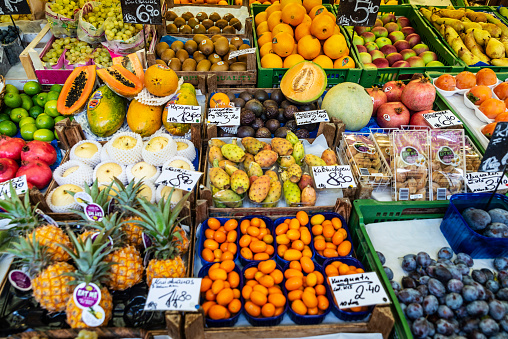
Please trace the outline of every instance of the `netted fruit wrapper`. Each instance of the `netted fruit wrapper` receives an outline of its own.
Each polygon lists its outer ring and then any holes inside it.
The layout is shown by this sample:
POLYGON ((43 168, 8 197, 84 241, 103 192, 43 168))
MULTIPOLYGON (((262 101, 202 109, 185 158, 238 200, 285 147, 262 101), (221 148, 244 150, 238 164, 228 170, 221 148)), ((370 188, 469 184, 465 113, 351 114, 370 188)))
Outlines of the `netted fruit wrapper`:
POLYGON ((142 160, 142 154, 143 144, 142 139, 140 135, 132 132, 123 132, 115 135, 108 144, 108 153, 111 158, 116 162, 122 165, 134 164, 142 160), (135 142, 135 145, 131 145, 135 142), (123 149, 118 147, 123 147, 123 149))
POLYGON ((136 164, 132 164, 127 166, 126 169, 126 173, 128 182, 134 181, 136 182, 142 180, 145 182, 149 182, 154 183, 155 181, 159 176, 161 172, 159 167, 155 166, 143 161, 136 164), (133 175, 133 168, 137 168, 141 170, 143 166, 148 167, 152 167, 155 169, 155 173, 150 177, 139 178, 133 175))
POLYGON ((173 162, 179 161, 179 160, 184 162, 188 164, 190 168, 186 170, 190 170, 194 171, 195 169, 195 168, 191 161, 186 158, 179 156, 174 156, 164 163, 162 167, 163 171, 165 167, 173 167, 180 168, 182 167, 178 166, 177 167, 173 162), (171 165, 172 163, 174 164, 172 165, 171 165))
MULTIPOLYGON (((117 165, 121 167, 122 172, 118 175, 116 175, 117 179, 121 181, 123 184, 127 184, 127 177, 125 167, 120 164, 119 164, 114 161, 105 161, 107 162, 102 162, 97 165, 94 169, 93 176, 93 180, 98 179, 97 174, 101 167, 110 164, 114 164, 112 165, 115 169, 117 167, 113 165, 117 165)), ((104 179, 99 180, 99 184, 106 184, 106 185, 110 184, 113 180, 113 175, 106 180, 102 180, 104 179)))
MULTIPOLYGON (((169 186, 164 185, 160 185, 157 187, 156 194, 156 200, 157 204, 162 198, 166 199, 168 198, 170 193, 173 188, 169 186)), ((174 189, 171 200, 171 206, 174 207, 183 197, 186 193, 186 192, 180 189, 174 189)))
POLYGON ((58 185, 73 184, 82 187, 85 185, 89 186, 93 183, 94 173, 93 168, 82 162, 78 160, 70 160, 57 167, 53 173, 53 177, 58 184, 58 185), (64 172, 74 167, 78 167, 75 171, 68 175, 64 177, 64 172))
POLYGON ((195 160, 196 156, 196 153, 194 144, 190 140, 184 139, 176 139, 177 144, 179 142, 187 144, 188 146, 186 149, 178 150, 178 146, 177 149, 176 155, 179 156, 184 157, 190 160, 191 162, 195 160))
POLYGON ((152 106, 160 106, 164 105, 173 98, 180 88, 184 81, 183 77, 182 76, 179 80, 177 88, 175 92, 167 96, 163 97, 156 96, 152 94, 145 88, 135 97, 136 100, 145 105, 152 106))
POLYGON ((150 203, 154 203, 156 200, 156 190, 155 185, 151 182, 144 182, 144 184, 141 188, 139 195, 145 197, 150 203), (149 193, 147 193, 147 190, 149 190, 149 193))
POLYGON ((99 142, 92 140, 84 140, 80 141, 71 148, 70 157, 71 160, 78 160, 92 167, 92 168, 96 166, 100 161, 101 163, 101 152, 103 147, 102 146, 99 142), (97 148, 97 152, 96 152, 90 157, 89 158, 76 155, 76 150, 80 148, 83 144, 87 144, 87 143, 95 145, 97 148))
POLYGON ((143 160, 152 165, 157 166, 161 166, 170 159, 176 155, 176 151, 177 147, 176 143, 170 135, 166 133, 160 133, 152 136, 144 145, 142 151, 142 156, 143 160), (161 139, 161 138, 166 138, 167 144, 161 139), (150 147, 153 147, 155 151, 149 151, 150 147))
POLYGON ((59 187, 57 187, 50 192, 47 197, 46 200, 47 203, 52 212, 57 213, 68 213, 74 211, 72 210, 77 210, 81 209, 80 205, 73 199, 73 202, 67 205, 63 206, 57 206, 52 203, 52 199, 53 195, 58 188, 59 187))
POLYGON ((108 146, 107 146, 109 142, 102 147, 100 154, 100 162, 104 162, 107 161, 112 160, 107 150, 108 146))

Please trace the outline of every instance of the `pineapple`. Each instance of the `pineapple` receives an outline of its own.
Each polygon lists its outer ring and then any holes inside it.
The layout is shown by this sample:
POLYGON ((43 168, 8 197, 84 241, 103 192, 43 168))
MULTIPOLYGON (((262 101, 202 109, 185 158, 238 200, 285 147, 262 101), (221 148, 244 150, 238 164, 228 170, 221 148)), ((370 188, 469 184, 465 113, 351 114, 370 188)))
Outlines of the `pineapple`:
POLYGON ((148 234, 152 237, 153 244, 148 250, 153 250, 154 256, 150 261, 146 270, 148 287, 154 278, 171 278, 184 277, 186 270, 185 265, 181 257, 183 246, 183 241, 178 224, 182 221, 177 219, 179 214, 190 194, 190 192, 171 210, 171 196, 174 190, 173 189, 166 200, 162 199, 157 205, 152 204, 143 199, 138 199, 143 211, 140 211, 128 206, 124 207, 142 220, 137 222, 144 230, 148 234))
POLYGON ((33 295, 35 299, 42 307, 50 312, 63 312, 66 308, 66 304, 71 297, 73 290, 69 283, 75 279, 68 275, 76 269, 73 266, 65 262, 60 262, 52 263, 49 259, 47 252, 47 247, 40 245, 33 233, 31 237, 18 236, 17 242, 13 242, 11 246, 7 251, 19 259, 24 265, 28 266, 29 271, 29 275, 33 277, 32 282, 33 295))
MULTIPOLYGON (((112 185, 112 183, 105 187, 100 190, 97 179, 93 183, 91 187, 84 185, 84 192, 88 194, 92 199, 92 201, 102 207, 105 213, 108 214, 108 209, 111 198, 110 194, 112 185)), ((69 192, 73 197, 77 192, 69 192)))

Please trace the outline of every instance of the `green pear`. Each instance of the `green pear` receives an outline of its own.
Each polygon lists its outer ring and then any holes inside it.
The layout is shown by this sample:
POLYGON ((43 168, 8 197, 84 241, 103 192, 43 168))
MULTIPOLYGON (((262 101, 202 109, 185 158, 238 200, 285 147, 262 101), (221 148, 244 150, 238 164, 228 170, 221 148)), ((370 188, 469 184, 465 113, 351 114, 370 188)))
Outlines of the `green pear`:
POLYGON ((486 55, 493 59, 497 59, 505 57, 505 46, 498 40, 494 38, 491 38, 488 42, 486 48, 486 55))

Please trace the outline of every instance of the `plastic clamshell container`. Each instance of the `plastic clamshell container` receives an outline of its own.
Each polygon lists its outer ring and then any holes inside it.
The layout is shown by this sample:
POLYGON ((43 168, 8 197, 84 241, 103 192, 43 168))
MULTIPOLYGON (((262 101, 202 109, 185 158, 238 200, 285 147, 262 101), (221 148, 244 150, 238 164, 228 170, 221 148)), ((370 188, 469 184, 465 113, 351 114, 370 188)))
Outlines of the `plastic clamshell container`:
POLYGON ((357 312, 350 312, 342 310, 336 305, 333 293, 329 284, 328 278, 325 273, 326 267, 333 262, 339 261, 350 266, 356 266, 354 267, 365 269, 362 263, 358 259, 351 257, 340 257, 336 258, 330 258, 325 261, 322 266, 323 271, 322 272, 325 278, 328 299, 330 300, 332 313, 338 318, 344 321, 358 321, 363 319, 371 313, 375 306, 369 306, 369 309, 367 311, 357 312))
MULTIPOLYGON (((299 325, 314 325, 322 323, 322 322, 326 316, 330 311, 331 305, 327 309, 323 314, 317 315, 302 315, 298 314, 292 310, 292 308, 288 306, 288 314, 291 320, 295 323, 299 325)), ((313 261, 315 266, 315 271, 319 271, 324 277, 323 268, 319 264, 313 261)), ((289 267, 289 263, 284 266, 284 273, 289 267)), ((304 277, 308 274, 304 273, 304 277)), ((288 305, 290 302, 288 299, 288 305)), ((326 297, 328 298, 328 294, 326 297)), ((326 284, 326 282, 323 283, 326 284)))
MULTIPOLYGON (((274 232, 278 225, 282 224, 286 219, 293 219, 296 217, 292 216, 287 216, 289 217, 281 217, 277 219, 273 222, 274 232)), ((312 255, 311 259, 315 260, 314 259, 315 255, 315 249, 314 251, 312 232, 310 226, 310 222, 305 226, 308 228, 311 235, 311 241, 309 245, 308 245, 312 251, 312 255)), ((283 266, 289 264, 289 261, 285 260, 279 256, 277 250, 276 253, 276 259, 277 263, 283 266)), ((276 242, 276 235, 274 235, 274 242, 276 242)))
MULTIPOLYGON (((283 278, 282 282, 279 284, 283 293, 286 298, 286 304, 283 311, 280 315, 271 317, 259 318, 254 317, 247 313, 244 307, 244 302, 242 305, 243 312, 245 316, 249 323, 253 326, 275 326, 279 325, 282 321, 288 309, 288 301, 287 292, 284 286, 285 284, 285 278, 283 278)), ((248 268, 253 267, 257 267, 260 262, 251 262, 243 267, 241 275, 241 280, 244 281, 244 273, 248 268)), ((283 272, 282 267, 278 264, 276 264, 276 268, 283 272)))
MULTIPOLYGON (((273 225, 273 221, 269 218, 265 216, 259 215, 252 215, 244 217, 243 218, 239 220, 239 225, 237 230, 238 232, 238 237, 236 238, 242 238, 240 237, 244 235, 242 234, 241 233, 240 226, 243 220, 250 220, 254 218, 258 218, 263 220, 270 231, 274 239, 272 246, 274 247, 274 253, 269 260, 271 259, 275 259, 275 256, 277 252, 277 247, 274 234, 275 230, 273 225)), ((242 265, 242 266, 246 266, 247 264, 254 263, 258 263, 264 260, 250 260, 243 257, 240 252, 239 256, 239 260, 242 265)), ((237 253, 239 253, 241 249, 242 248, 238 248, 237 253)))
MULTIPOLYGON (((238 320, 240 315, 242 312, 244 305, 244 301, 242 296, 240 294, 240 300, 242 305, 242 309, 240 311, 230 318, 217 320, 211 319, 205 316, 205 322, 207 327, 231 327, 235 325, 238 320)), ((215 263, 210 263, 203 266, 200 270, 198 274, 198 278, 203 278, 208 275, 209 268, 215 263)), ((241 291, 243 287, 243 275, 241 271, 237 265, 235 265, 234 271, 238 273, 240 277, 240 282, 238 288, 241 291)), ((200 305, 205 302, 200 297, 200 305)))
MULTIPOLYGON (((202 265, 209 264, 207 263, 211 263, 213 264, 215 262, 210 262, 205 260, 202 256, 202 252, 204 248, 205 234, 206 229, 208 229, 208 222, 209 218, 205 220, 204 220, 201 226, 199 237, 199 257, 201 261, 202 265)), ((230 218, 214 218, 220 221, 222 227, 228 220, 232 219, 230 218)), ((234 256, 234 261, 237 261, 238 257, 238 235, 236 240, 235 243, 237 246, 237 250, 234 256)), ((239 225, 235 231, 239 232, 239 225)))
MULTIPOLYGON (((508 238, 492 238, 484 236, 471 229, 461 214, 466 208, 471 207, 482 209, 485 208, 488 201, 492 194, 490 193, 462 193, 460 194, 455 194, 451 196, 449 205, 442 222, 440 228, 451 247, 455 253, 465 253, 476 259, 502 257, 508 255, 508 238)), ((496 193, 493 198, 490 204, 489 209, 499 208, 508 210, 508 197, 496 193)))
MULTIPOLYGON (((342 228, 346 230, 348 235, 346 240, 350 241, 352 246, 350 251, 347 256, 352 256, 353 250, 353 243, 347 224, 345 220, 340 214, 333 212, 323 212, 319 213, 316 213, 312 215, 311 215, 309 221, 315 215, 323 215, 325 218, 325 220, 330 220, 336 217, 340 219, 342 224, 342 228)), ((314 256, 316 261, 321 265, 329 258, 320 255, 314 247, 314 235, 312 235, 312 250, 314 251, 314 256)), ((311 233, 312 234, 312 230, 311 233)))

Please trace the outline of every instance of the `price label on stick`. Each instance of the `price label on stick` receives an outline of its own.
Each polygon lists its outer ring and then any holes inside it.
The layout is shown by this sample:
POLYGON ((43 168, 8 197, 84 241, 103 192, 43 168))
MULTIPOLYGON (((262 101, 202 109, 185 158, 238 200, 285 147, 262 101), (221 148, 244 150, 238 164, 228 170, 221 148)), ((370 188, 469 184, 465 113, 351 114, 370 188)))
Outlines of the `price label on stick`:
POLYGON ((230 52, 229 56, 229 60, 239 56, 241 55, 248 54, 252 54, 256 52, 256 48, 247 48, 247 49, 232 51, 230 52))
POLYGON ((460 125, 463 125, 459 118, 456 117, 452 112, 448 110, 443 110, 445 111, 441 111, 423 114, 424 119, 434 128, 442 128, 460 125))
POLYGON ((157 179, 155 183, 158 185, 161 184, 172 187, 184 190, 185 191, 191 191, 196 185, 200 178, 203 173, 194 171, 191 171, 179 168, 169 167, 164 167, 161 174, 157 179))
POLYGON ((337 305, 341 309, 382 304, 389 304, 390 302, 388 297, 375 272, 368 272, 342 276, 329 277, 330 287, 337 301, 337 305))
POLYGON ((508 122, 497 122, 497 124, 486 150, 479 168, 479 172, 497 172, 502 171, 504 167, 508 161, 508 122))
POLYGON ((168 104, 165 108, 167 111, 167 122, 180 123, 201 123, 201 106, 195 106, 172 104, 168 104))
POLYGON ((145 24, 162 25, 161 5, 159 0, 120 0, 121 4, 123 19, 124 23, 141 24, 145 24))
POLYGON ((328 122, 329 118, 327 113, 326 110, 313 110, 311 111, 307 111, 295 112, 294 114, 297 125, 312 124, 310 123, 328 122))
POLYGON ((240 126, 240 115, 241 107, 224 107, 222 108, 210 108, 208 111, 208 115, 207 124, 215 124, 218 126, 240 126))
POLYGON ((342 165, 340 166, 313 166, 312 170, 316 187, 320 189, 329 188, 341 188, 356 187, 350 165, 342 165))
POLYGON ((0 184, 0 199, 5 199, 5 197, 10 197, 11 195, 10 190, 10 186, 12 183, 14 189, 15 189, 17 195, 22 194, 23 194, 28 190, 28 186, 26 178, 26 175, 22 175, 24 176, 14 178, 8 181, 1 183, 0 184))
POLYGON ((29 6, 27 0, 5 0, 0 2, 0 15, 20 14, 31 14, 31 11, 29 6))
POLYGON ((371 27, 375 23, 380 6, 380 0, 341 0, 337 8, 336 24, 340 26, 362 26, 371 27))
POLYGON ((164 311, 168 310, 179 311, 196 311, 199 307, 199 299, 201 282, 202 278, 155 278, 152 281, 148 294, 144 310, 147 311, 164 311))
POLYGON ((502 172, 474 172, 466 174, 466 181, 467 185, 472 192, 473 193, 487 192, 491 192, 495 190, 501 176, 502 177, 502 181, 498 189, 508 189, 508 178, 502 175, 502 172))

